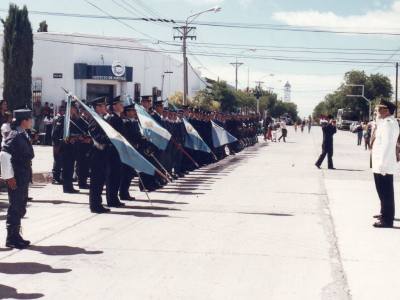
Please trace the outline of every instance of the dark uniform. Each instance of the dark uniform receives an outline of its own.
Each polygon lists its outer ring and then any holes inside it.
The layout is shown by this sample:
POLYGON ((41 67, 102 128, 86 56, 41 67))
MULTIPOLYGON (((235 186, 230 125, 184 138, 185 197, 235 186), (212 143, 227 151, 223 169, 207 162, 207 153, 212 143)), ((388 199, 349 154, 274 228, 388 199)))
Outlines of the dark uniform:
MULTIPOLYGON (((5 180, 14 178, 16 182, 15 188, 8 187, 9 206, 7 216, 7 237, 6 246, 13 248, 25 248, 31 243, 23 239, 20 234, 21 219, 25 216, 28 197, 28 188, 32 178, 32 170, 31 163, 34 156, 34 152, 28 135, 26 131, 20 127, 15 127, 10 133, 6 140, 1 152, 2 175, 5 180)), ((31 110, 17 110, 13 112, 18 124, 22 120, 31 119, 31 110)))
POLYGON ((334 168, 333 163, 333 139, 334 133, 335 135, 337 131, 336 126, 335 126, 330 123, 322 126, 323 135, 322 152, 322 153, 317 161, 315 165, 316 165, 319 169, 327 154, 328 158, 328 166, 329 170, 334 168))
POLYGON ((88 189, 89 187, 87 181, 89 176, 90 164, 90 153, 92 146, 91 140, 89 136, 88 129, 89 124, 87 120, 82 115, 76 122, 77 127, 81 130, 82 138, 78 140, 76 147, 77 151, 76 160, 76 171, 78 179, 78 184, 80 189, 88 189))
MULTIPOLYGON (((89 123, 88 130, 89 134, 92 138, 93 142, 90 158, 90 179, 89 200, 91 212, 100 213, 109 212, 109 209, 104 208, 102 204, 102 194, 106 180, 107 160, 107 147, 110 147, 111 142, 105 133, 93 118, 89 123)), ((91 101, 90 103, 94 108, 98 105, 105 105, 106 97, 100 97, 91 101)))
MULTIPOLYGON (((106 197, 108 206, 115 207, 120 207, 124 205, 119 199, 118 194, 121 179, 122 165, 117 149, 111 144, 107 148, 107 159, 106 182, 107 189, 106 192, 106 197)), ((119 115, 112 111, 112 112, 105 117, 105 120, 117 131, 122 134, 124 130, 124 123, 122 119, 119 115)), ((108 101, 110 107, 116 103, 121 102, 120 96, 119 96, 108 101)))
POLYGON ((51 140, 52 138, 53 152, 53 159, 54 159, 52 172, 53 176, 53 182, 54 184, 58 184, 62 182, 61 176, 62 166, 62 158, 60 150, 62 141, 59 137, 59 133, 56 131, 63 122, 63 115, 58 114, 55 118, 54 117, 52 135, 51 140))
MULTIPOLYGON (((130 144, 137 150, 138 150, 141 144, 142 138, 140 131, 139 125, 137 120, 125 118, 123 120, 124 124, 123 135, 130 144)), ((119 195, 121 200, 135 200, 135 198, 130 195, 129 190, 132 181, 136 174, 136 171, 128 165, 122 164, 122 175, 120 180, 119 195)), ((132 110, 136 109, 133 104, 125 107, 125 111, 132 110)))

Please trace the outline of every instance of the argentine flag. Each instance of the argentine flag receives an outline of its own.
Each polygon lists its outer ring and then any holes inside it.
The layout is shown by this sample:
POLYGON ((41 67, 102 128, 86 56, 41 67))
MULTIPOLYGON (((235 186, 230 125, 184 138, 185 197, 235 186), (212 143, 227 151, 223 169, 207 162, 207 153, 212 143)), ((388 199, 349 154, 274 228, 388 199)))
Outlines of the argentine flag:
MULTIPOLYGON (((117 131, 108 123, 101 117, 92 109, 83 103, 80 99, 75 96, 73 96, 75 100, 79 102, 79 103, 94 119, 106 134, 110 140, 117 150, 121 160, 121 162, 133 168, 139 173, 144 173, 153 176, 156 172, 156 168, 131 146, 129 142, 117 131)), ((65 90, 66 93, 69 94, 69 92, 65 90)))
POLYGON ((238 141, 237 138, 232 135, 223 128, 212 121, 211 122, 212 126, 211 130, 212 132, 212 136, 213 146, 216 148, 238 141))
POLYGON ((144 137, 158 148, 163 151, 166 149, 171 138, 171 134, 164 128, 155 121, 147 112, 143 107, 139 105, 135 105, 140 125, 141 132, 144 137))
POLYGON ((183 118, 183 123, 184 123, 187 134, 185 141, 185 147, 195 150, 204 152, 211 153, 211 150, 201 137, 194 127, 192 126, 190 122, 183 118))

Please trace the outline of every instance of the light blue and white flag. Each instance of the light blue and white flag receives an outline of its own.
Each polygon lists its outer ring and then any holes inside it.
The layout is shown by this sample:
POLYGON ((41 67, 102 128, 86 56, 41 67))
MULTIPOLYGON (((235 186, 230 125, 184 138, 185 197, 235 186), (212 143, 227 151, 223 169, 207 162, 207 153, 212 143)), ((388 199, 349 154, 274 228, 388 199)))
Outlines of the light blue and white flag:
POLYGON ((69 92, 64 89, 66 93, 74 98, 94 119, 106 134, 118 152, 121 162, 133 168, 139 173, 144 173, 152 176, 156 173, 157 169, 138 152, 132 146, 125 138, 108 123, 91 108, 84 104, 78 97, 70 95, 69 92))
POLYGON ((141 133, 147 140, 153 144, 158 148, 163 151, 167 148, 168 144, 171 139, 171 135, 168 131, 155 121, 151 115, 140 105, 135 105, 139 121, 141 133))
POLYGON ((211 150, 201 137, 197 131, 192 125, 189 121, 186 120, 186 118, 182 118, 187 133, 185 141, 185 147, 195 150, 204 152, 211 153, 211 150))
POLYGON ((237 138, 232 135, 223 128, 212 121, 211 122, 212 126, 211 130, 212 132, 212 136, 213 146, 216 148, 238 141, 237 138))
POLYGON ((63 138, 64 140, 70 136, 70 131, 71 115, 70 117, 71 109, 71 105, 72 101, 71 96, 68 96, 67 98, 67 102, 65 114, 64 119, 64 125, 63 138))

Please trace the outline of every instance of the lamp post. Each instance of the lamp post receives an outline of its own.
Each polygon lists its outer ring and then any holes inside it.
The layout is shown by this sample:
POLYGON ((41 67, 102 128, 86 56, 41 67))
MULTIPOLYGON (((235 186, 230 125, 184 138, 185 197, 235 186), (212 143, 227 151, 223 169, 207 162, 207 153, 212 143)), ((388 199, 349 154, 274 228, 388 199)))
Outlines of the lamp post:
POLYGON ((165 77, 166 74, 173 74, 173 72, 171 71, 164 71, 162 75, 161 74, 162 79, 161 90, 161 99, 163 100, 164 85, 165 77))
POLYGON ((362 98, 368 103, 369 107, 369 120, 371 119, 371 115, 372 109, 371 104, 372 106, 372 100, 365 97, 365 86, 361 84, 347 84, 347 86, 354 87, 360 87, 362 88, 362 92, 361 95, 354 95, 352 94, 348 95, 345 96, 349 97, 355 97, 362 98))
POLYGON ((183 104, 187 106, 188 84, 188 74, 187 51, 187 44, 186 40, 189 38, 194 39, 197 37, 193 35, 191 36, 188 34, 195 30, 195 27, 188 27, 193 22, 201 15, 208 12, 214 12, 216 13, 221 11, 221 7, 217 6, 216 7, 199 12, 192 15, 186 18, 185 25, 180 27, 173 27, 181 34, 178 36, 174 36, 174 39, 178 38, 182 40, 182 48, 183 56, 184 72, 183 77, 184 79, 183 104))

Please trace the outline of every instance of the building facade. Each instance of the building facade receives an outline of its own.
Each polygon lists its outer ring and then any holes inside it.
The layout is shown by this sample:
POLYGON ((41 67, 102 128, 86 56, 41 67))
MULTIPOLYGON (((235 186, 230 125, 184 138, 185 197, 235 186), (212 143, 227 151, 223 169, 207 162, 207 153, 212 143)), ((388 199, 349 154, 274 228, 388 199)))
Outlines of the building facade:
MULTIPOLYGON (((134 97, 135 89, 142 95, 151 95, 155 87, 163 93, 163 100, 179 91, 183 91, 183 63, 162 52, 163 49, 146 47, 133 39, 80 34, 34 33, 34 52, 32 76, 33 102, 48 102, 58 106, 65 97, 62 87, 68 89, 82 99, 92 99, 99 96, 106 96, 129 95, 134 97)), ((189 66, 188 75, 188 86, 189 96, 193 96, 197 91, 205 87, 199 71, 195 70, 189 66)), ((0 61, 0 98, 2 98, 3 72, 3 65, 0 61)), ((4 38, 0 36, 0 49, 4 38)))

